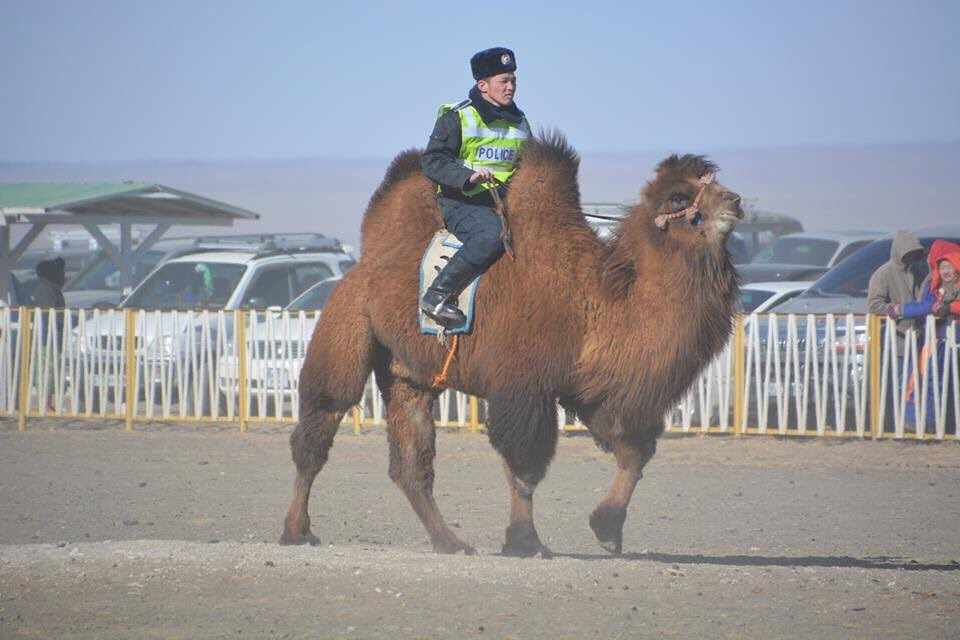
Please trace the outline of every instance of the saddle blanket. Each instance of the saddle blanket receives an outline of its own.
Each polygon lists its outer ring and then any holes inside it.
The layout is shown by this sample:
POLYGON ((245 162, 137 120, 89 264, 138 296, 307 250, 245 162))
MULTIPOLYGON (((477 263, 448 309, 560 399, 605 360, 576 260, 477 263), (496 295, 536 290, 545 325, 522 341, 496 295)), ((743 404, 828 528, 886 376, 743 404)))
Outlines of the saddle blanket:
MULTIPOLYGON (((463 244, 454 235, 446 230, 439 230, 435 235, 423 255, 421 263, 419 296, 422 297, 441 269, 445 266, 447 261, 463 244)), ((446 335, 470 333, 472 327, 474 312, 474 297, 479 277, 477 277, 463 290, 458 299, 458 305, 460 309, 467 317, 466 323, 462 326, 445 330, 446 335)), ((419 297, 418 300, 418 314, 421 333, 435 335, 439 333, 441 327, 432 319, 419 310, 419 297)))

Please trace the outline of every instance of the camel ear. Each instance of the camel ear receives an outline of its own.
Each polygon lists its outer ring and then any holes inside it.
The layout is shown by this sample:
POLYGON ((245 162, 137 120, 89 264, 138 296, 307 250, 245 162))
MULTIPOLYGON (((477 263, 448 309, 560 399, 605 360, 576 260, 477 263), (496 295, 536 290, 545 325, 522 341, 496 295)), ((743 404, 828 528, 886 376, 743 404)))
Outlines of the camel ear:
POLYGON ((637 275, 635 264, 619 251, 615 250, 606 261, 601 277, 601 289, 605 297, 609 300, 616 300, 625 296, 637 275))

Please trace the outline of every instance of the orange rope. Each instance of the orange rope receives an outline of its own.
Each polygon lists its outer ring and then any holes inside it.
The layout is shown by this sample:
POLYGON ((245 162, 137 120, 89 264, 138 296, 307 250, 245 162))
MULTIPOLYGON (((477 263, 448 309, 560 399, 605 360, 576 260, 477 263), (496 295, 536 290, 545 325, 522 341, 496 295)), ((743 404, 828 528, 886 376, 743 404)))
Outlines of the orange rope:
POLYGON ((441 387, 447 383, 447 375, 449 367, 454 358, 458 344, 459 334, 454 334, 451 346, 444 363, 441 372, 435 376, 432 384, 432 388, 436 389, 441 387))

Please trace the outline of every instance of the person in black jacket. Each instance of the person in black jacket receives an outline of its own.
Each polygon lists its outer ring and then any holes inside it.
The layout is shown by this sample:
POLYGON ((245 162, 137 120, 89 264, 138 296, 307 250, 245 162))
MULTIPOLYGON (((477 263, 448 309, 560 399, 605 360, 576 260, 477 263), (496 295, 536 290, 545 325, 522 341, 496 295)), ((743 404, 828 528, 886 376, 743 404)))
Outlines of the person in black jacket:
POLYGON ((48 411, 53 411, 52 397, 54 392, 53 376, 54 360, 59 354, 59 347, 61 343, 64 325, 64 316, 62 311, 66 305, 62 289, 65 282, 65 260, 61 257, 53 259, 39 262, 35 268, 38 280, 30 297, 31 305, 45 310, 36 329, 40 332, 41 342, 44 346, 45 355, 38 360, 38 376, 44 376, 47 382, 46 405, 48 411), (46 321, 48 309, 56 309, 56 329, 52 339, 48 338, 46 321))
POLYGON ((441 107, 421 163, 423 172, 438 185, 437 195, 445 225, 463 244, 436 277, 421 300, 420 309, 444 327, 451 328, 463 325, 467 319, 457 306, 457 298, 468 283, 491 266, 503 253, 502 224, 495 210, 491 189, 507 182, 512 174, 516 158, 524 141, 529 135, 529 127, 524 114, 513 101, 516 88, 516 62, 512 50, 496 47, 476 53, 471 59, 471 71, 476 82, 465 101, 441 107))

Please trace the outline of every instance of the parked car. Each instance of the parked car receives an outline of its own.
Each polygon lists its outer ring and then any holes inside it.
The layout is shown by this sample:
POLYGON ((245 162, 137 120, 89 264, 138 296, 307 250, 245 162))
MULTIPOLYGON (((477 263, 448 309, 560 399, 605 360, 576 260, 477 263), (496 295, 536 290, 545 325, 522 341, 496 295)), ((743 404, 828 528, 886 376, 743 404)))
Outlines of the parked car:
POLYGON ((786 214, 756 209, 748 204, 744 206, 744 218, 737 224, 736 231, 745 241, 748 256, 751 258, 777 238, 784 235, 804 231, 802 224, 799 220, 786 214))
MULTIPOLYGON (((806 291, 794 298, 777 305, 771 310, 781 313, 849 314, 866 314, 867 292, 870 278, 877 268, 889 260, 893 232, 883 238, 875 240, 853 253, 813 283, 806 291)), ((935 239, 944 239, 960 243, 960 223, 913 229, 927 252, 935 239)), ((925 277, 927 266, 925 262, 919 265, 918 277, 925 277)))
MULTIPOLYGON (((272 239, 241 251, 210 251, 189 254, 169 260, 158 267, 138 285, 121 304, 121 308, 189 311, 282 308, 314 284, 329 277, 342 275, 354 262, 352 255, 335 239, 320 238, 310 242, 287 243, 272 239)), ((167 372, 176 354, 198 354, 207 364, 200 373, 194 363, 187 374, 168 382, 167 386, 190 388, 189 384, 200 377, 200 388, 206 388, 212 365, 216 365, 216 354, 203 355, 202 345, 215 349, 220 330, 230 337, 234 331, 232 313, 225 318, 225 326, 218 325, 217 316, 209 316, 206 322, 202 314, 167 313, 159 315, 147 314, 144 327, 137 334, 138 345, 149 352, 159 353, 163 363, 162 370, 167 372)), ((125 332, 122 315, 117 314, 111 323, 106 321, 81 344, 85 358, 101 367, 91 375, 95 394, 102 399, 101 387, 118 391, 123 384, 115 376, 120 367, 101 364, 116 359, 125 332)), ((207 402, 210 393, 187 394, 188 412, 193 413, 192 401, 207 402)))
POLYGON ((772 307, 791 299, 800 294, 814 283, 810 281, 794 281, 778 282, 761 282, 751 283, 741 288, 738 304, 738 311, 745 313, 765 313, 772 307))
MULTIPOLYGON (((248 393, 251 399, 251 412, 273 415, 277 406, 292 409, 292 402, 296 397, 300 371, 315 324, 330 294, 343 278, 339 275, 320 281, 298 297, 285 308, 286 316, 280 311, 272 311, 249 319, 245 332, 248 339, 246 376, 248 393)), ((235 344, 230 346, 220 359, 218 369, 218 394, 222 414, 229 413, 227 407, 234 406, 240 392, 240 375, 235 344)))
POLYGON ((749 264, 737 267, 743 282, 795 280, 814 280, 847 257, 874 240, 883 237, 883 232, 857 231, 855 232, 824 232, 818 233, 808 232, 787 234, 778 238, 771 244, 757 253, 749 264))
MULTIPOLYGON (((164 238, 155 243, 140 256, 133 269, 133 287, 155 268, 173 258, 193 253, 212 251, 246 250, 270 241, 279 242, 286 246, 293 244, 306 244, 325 240, 323 235, 314 233, 297 234, 257 234, 164 238)), ((95 260, 69 280, 63 289, 67 306, 71 308, 115 308, 124 298, 121 286, 121 275, 118 267, 106 252, 101 251, 95 260)), ((354 261, 346 250, 342 270, 348 270, 354 261)))

